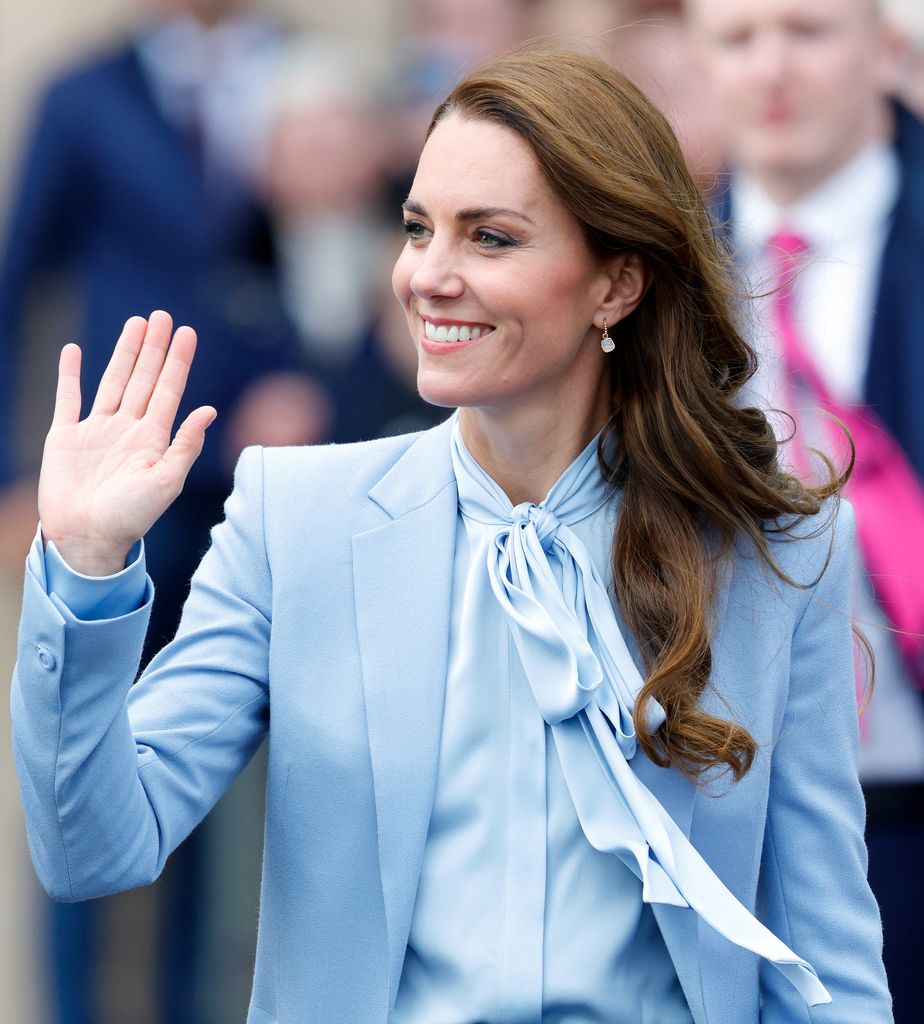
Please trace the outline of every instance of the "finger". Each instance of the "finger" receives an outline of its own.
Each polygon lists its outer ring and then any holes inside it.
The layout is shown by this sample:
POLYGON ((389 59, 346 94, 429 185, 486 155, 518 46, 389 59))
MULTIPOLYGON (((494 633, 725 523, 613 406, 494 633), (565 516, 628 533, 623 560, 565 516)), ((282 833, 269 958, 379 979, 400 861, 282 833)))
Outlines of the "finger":
POLYGON ((119 407, 120 411, 139 418, 145 413, 148 402, 155 386, 169 346, 172 329, 172 318, 165 311, 157 310, 150 315, 140 351, 134 364, 119 407))
POLYGON ((142 317, 136 316, 129 319, 125 324, 100 383, 91 411, 95 413, 111 414, 118 410, 127 383, 142 345, 148 322, 142 317))
POLYGON ((59 360, 57 385, 52 425, 56 426, 73 424, 79 422, 81 406, 80 371, 82 354, 80 347, 70 342, 62 349, 59 360))
POLYGON ((195 332, 189 326, 181 326, 175 333, 162 368, 147 407, 147 414, 153 418, 154 422, 169 434, 171 430, 186 384, 191 364, 195 353, 197 340, 195 332))
POLYGON ((217 417, 217 412, 213 407, 205 406, 198 408, 188 415, 181 425, 173 441, 167 449, 162 460, 162 467, 166 470, 173 489, 179 492, 192 465, 202 450, 206 430, 217 417))

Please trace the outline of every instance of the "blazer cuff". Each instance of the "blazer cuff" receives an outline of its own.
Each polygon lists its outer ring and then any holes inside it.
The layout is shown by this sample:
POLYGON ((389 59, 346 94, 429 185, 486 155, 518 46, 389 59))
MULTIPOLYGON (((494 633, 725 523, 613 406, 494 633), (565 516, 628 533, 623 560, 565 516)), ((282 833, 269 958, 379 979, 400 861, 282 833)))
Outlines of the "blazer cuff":
POLYGON ((103 577, 92 577, 81 574, 69 566, 52 540, 44 546, 40 523, 27 560, 27 569, 42 586, 47 594, 56 598, 78 621, 94 621, 117 618, 134 612, 145 604, 149 596, 143 541, 137 542, 129 552, 124 568, 119 573, 103 577))

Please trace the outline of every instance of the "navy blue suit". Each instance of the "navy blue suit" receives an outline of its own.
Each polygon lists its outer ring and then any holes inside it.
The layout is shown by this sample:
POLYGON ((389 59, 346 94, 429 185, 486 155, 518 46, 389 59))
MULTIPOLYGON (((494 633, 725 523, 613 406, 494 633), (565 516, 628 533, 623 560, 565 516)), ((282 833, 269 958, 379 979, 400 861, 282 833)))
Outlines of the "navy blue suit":
POLYGON ((896 111, 897 131, 895 145, 901 167, 901 189, 882 263, 865 393, 866 401, 874 406, 903 448, 920 476, 924 479, 924 403, 921 398, 924 381, 924 125, 903 108, 896 111))
MULTIPOLYGON (((199 347, 179 416, 201 404, 214 404, 220 413, 182 495, 146 538, 149 561, 158 592, 146 657, 172 636, 192 572, 208 543, 208 529, 218 518, 231 481, 222 464, 222 432, 237 397, 262 372, 298 367, 298 347, 276 291, 267 220, 232 175, 206 174, 194 134, 166 120, 134 46, 128 45, 64 74, 49 87, 42 100, 12 202, 6 243, 0 255, 0 460, 0 488, 22 473, 13 417, 24 353, 24 313, 30 291, 52 271, 63 271, 81 302, 81 323, 62 341, 78 340, 84 352, 82 378, 86 411, 125 319, 161 307, 198 330, 199 347)), ((54 939, 59 1016, 63 1024, 92 1024, 93 909, 56 908, 54 939)), ((187 844, 186 861, 181 856, 170 889, 183 917, 170 928, 164 1020, 170 1024, 194 1020, 190 977, 196 939, 194 845, 187 844)))
MULTIPOLYGON (((881 263, 864 388, 864 401, 874 407, 903 449, 920 477, 924 479, 924 232, 924 125, 905 109, 896 106, 894 147, 899 159, 901 175, 900 190, 881 263)), ((865 787, 868 809, 866 838, 869 851, 869 881, 882 910, 886 967, 895 1004, 895 1024, 919 1020, 924 998, 924 979, 916 958, 920 923, 924 916, 924 891, 916 881, 924 851, 924 784, 878 784, 865 787)), ((731 225, 734 216, 728 189, 719 197, 716 213, 720 225, 731 225)), ((913 552, 909 557, 924 558, 924 552, 913 552)))

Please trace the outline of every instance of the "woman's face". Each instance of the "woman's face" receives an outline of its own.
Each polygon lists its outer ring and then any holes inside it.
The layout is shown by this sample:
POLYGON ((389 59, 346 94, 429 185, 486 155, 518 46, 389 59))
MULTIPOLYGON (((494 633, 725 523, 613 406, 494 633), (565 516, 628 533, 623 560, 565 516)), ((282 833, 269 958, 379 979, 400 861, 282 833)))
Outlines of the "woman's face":
POLYGON ((548 185, 528 145, 514 131, 493 122, 469 120, 453 115, 440 122, 425 145, 404 211, 407 242, 393 270, 393 288, 404 309, 418 353, 418 388, 424 399, 439 406, 473 406, 508 413, 528 404, 546 408, 552 416, 557 409, 578 408, 596 399, 603 385, 605 362, 599 343, 604 306, 614 284, 606 267, 589 251, 579 223, 548 185))

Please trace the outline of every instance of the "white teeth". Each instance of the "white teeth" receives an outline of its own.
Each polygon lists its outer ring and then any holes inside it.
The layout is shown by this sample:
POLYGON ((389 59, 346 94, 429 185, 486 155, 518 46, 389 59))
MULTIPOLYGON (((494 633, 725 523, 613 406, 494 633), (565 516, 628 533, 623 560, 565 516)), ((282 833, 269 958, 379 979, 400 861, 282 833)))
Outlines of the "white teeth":
POLYGON ((477 340, 494 329, 489 327, 482 328, 454 325, 450 327, 433 325, 430 321, 424 320, 424 333, 429 340, 439 342, 449 342, 477 340))

